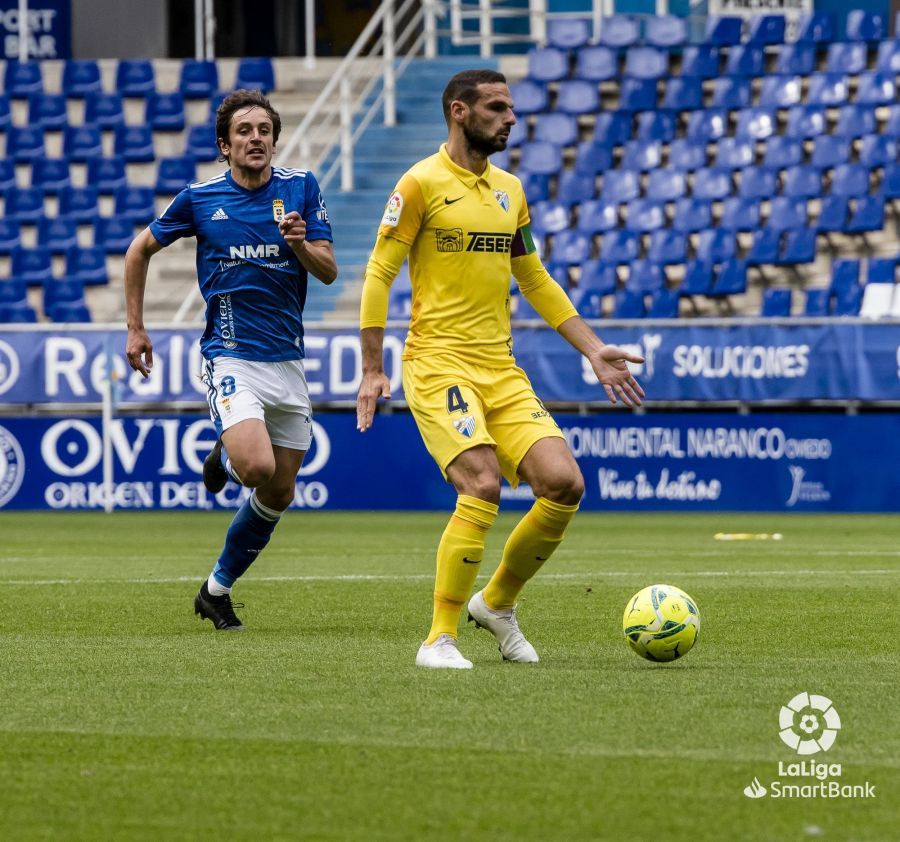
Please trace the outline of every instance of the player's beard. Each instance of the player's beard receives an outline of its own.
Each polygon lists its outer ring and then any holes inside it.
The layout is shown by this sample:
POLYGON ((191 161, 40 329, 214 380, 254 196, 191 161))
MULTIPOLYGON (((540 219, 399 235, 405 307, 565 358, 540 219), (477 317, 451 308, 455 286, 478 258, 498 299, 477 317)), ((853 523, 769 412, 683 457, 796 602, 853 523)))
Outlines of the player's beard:
POLYGON ((479 155, 486 157, 496 152, 505 150, 507 145, 508 133, 505 136, 498 134, 489 135, 479 131, 474 126, 463 124, 463 130, 466 141, 470 149, 479 155))

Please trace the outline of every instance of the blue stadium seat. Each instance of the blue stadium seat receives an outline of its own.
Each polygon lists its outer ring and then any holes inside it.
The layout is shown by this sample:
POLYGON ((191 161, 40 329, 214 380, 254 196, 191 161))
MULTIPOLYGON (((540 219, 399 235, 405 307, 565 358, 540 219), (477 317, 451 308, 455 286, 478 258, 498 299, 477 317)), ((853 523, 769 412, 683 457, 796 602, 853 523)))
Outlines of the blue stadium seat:
POLYGON ((734 76, 723 76, 713 80, 713 91, 711 105, 716 108, 735 109, 749 107, 751 99, 750 79, 734 76))
POLYGON ((21 62, 15 59, 11 59, 6 62, 4 74, 3 90, 7 96, 13 99, 23 99, 34 93, 43 92, 43 82, 40 62, 33 61, 21 62))
POLYGON ((80 247, 76 246, 66 251, 65 268, 66 278, 78 280, 86 286, 91 285, 104 285, 109 282, 109 278, 106 265, 106 252, 101 246, 80 247))
POLYGON ((669 165, 674 169, 685 172, 689 172, 706 166, 707 160, 706 145, 705 141, 680 138, 673 141, 669 147, 669 165))
POLYGON ((578 210, 577 230, 590 234, 602 233, 618 227, 618 211, 616 203, 603 200, 590 200, 580 203, 578 210))
POLYGON ((703 101, 702 80, 697 77, 678 77, 670 77, 666 82, 665 90, 662 104, 662 108, 674 111, 695 110, 703 107, 703 101))
POLYGON ((664 288, 666 280, 662 267, 648 260, 637 260, 630 264, 628 278, 625 285, 626 290, 640 294, 652 293, 664 288))
POLYGON ((799 139, 807 139, 819 136, 826 132, 827 124, 827 116, 824 108, 819 106, 796 106, 788 109, 785 135, 799 139))
POLYGON ((637 20, 627 15, 618 14, 602 18, 599 40, 601 45, 617 49, 621 49, 633 46, 639 41, 640 28, 637 20))
POLYGON ((686 265, 684 275, 677 291, 681 296, 708 295, 712 289, 713 277, 713 269, 711 264, 700 260, 691 260, 686 265))
POLYGON ((895 35, 895 40, 886 40, 879 44, 876 65, 876 69, 878 73, 892 76, 900 75, 900 30, 895 35))
MULTIPOLYGON (((510 93, 514 102, 516 114, 520 117, 548 110, 548 96, 546 86, 526 79, 520 82, 510 84, 510 93)), ((215 136, 213 130, 213 141, 215 136)))
POLYGON ((751 19, 747 39, 747 44, 763 46, 784 44, 785 36, 785 15, 757 15, 751 19))
POLYGON ((858 287, 860 283, 860 269, 861 263, 859 259, 845 259, 834 260, 832 264, 832 270, 829 290, 834 293, 839 295, 844 293, 854 287, 858 287))
POLYGON ((883 129, 883 133, 891 137, 900 138, 900 105, 893 105, 888 110, 888 116, 883 129))
POLYGON ((862 286, 857 285, 848 289, 844 292, 838 293, 833 296, 833 306, 832 315, 837 316, 847 316, 851 317, 858 316, 859 314, 863 290, 862 286))
MULTIPOLYGON (((4 192, 9 189, 15 187, 17 183, 15 165, 11 159, 5 158, 0 158, 0 192, 4 192)), ((44 159, 36 159, 40 161, 44 159)))
POLYGON ((666 223, 665 207, 663 203, 657 202, 650 199, 639 198, 629 202, 627 206, 626 225, 627 230, 639 233, 648 233, 663 228, 666 223))
POLYGON ((831 180, 830 191, 833 195, 849 197, 860 197, 868 194, 870 183, 869 172, 867 168, 859 164, 842 164, 834 169, 831 180))
POLYGON ((11 109, 9 97, 0 90, 0 132, 5 131, 8 126, 12 123, 11 109))
POLYGON ((106 254, 124 254, 134 237, 134 226, 130 220, 116 217, 98 217, 95 222, 94 231, 94 245, 103 249, 106 254))
POLYGON ((900 164, 894 163, 885 167, 882 177, 879 189, 885 199, 894 200, 900 198, 900 164))
POLYGON ((109 158, 98 157, 88 160, 86 171, 86 183, 90 186, 95 187, 100 194, 110 195, 118 188, 124 186, 127 182, 127 178, 124 158, 120 154, 109 158))
POLYGON ((785 175, 783 190, 783 195, 792 197, 805 198, 816 198, 822 195, 822 175, 819 169, 810 165, 802 165, 788 168, 785 175))
POLYGON ((710 109, 689 112, 685 135, 688 140, 700 141, 707 143, 726 135, 728 124, 728 111, 720 109, 710 109))
POLYGON ((591 290, 602 295, 610 294, 616 291, 618 278, 615 266, 596 260, 590 260, 582 264, 578 288, 585 290, 591 290))
POLYGON ((646 307, 643 295, 626 290, 621 290, 615 294, 612 314, 612 318, 617 319, 633 319, 644 318, 646 314, 646 307))
POLYGON ((876 134, 877 126, 875 111, 872 107, 863 105, 849 104, 839 109, 836 123, 831 134, 836 136, 850 139, 869 134, 876 134))
MULTIPOLYGON (((618 78, 619 73, 618 64, 618 58, 614 50, 603 46, 593 46, 580 49, 577 53, 574 74, 575 78, 596 82, 609 81, 618 78)), ((535 79, 534 75, 529 68, 529 75, 535 79)), ((556 81, 561 77, 557 77, 548 81, 556 81)))
POLYGON ((123 125, 116 129, 114 135, 114 151, 116 156, 121 156, 126 163, 147 163, 155 160, 153 132, 149 125, 123 125))
POLYGON ((62 91, 66 97, 75 98, 83 98, 89 93, 102 91, 100 70, 97 61, 90 59, 67 59, 64 64, 62 76, 62 91))
POLYGON ((696 258, 704 262, 717 263, 734 258, 736 254, 736 239, 734 233, 719 229, 700 230, 696 250, 696 258))
POLYGON ((765 108, 786 108, 794 106, 801 102, 802 94, 802 81, 799 75, 782 76, 778 75, 764 77, 758 105, 765 108))
POLYGON ((156 217, 155 203, 153 189, 149 187, 122 186, 116 189, 114 194, 115 200, 115 214, 119 217, 132 220, 136 224, 146 225, 156 217))
POLYGON ((0 255, 8 256, 13 248, 21 244, 21 227, 18 221, 0 216, 0 255))
POLYGON ((869 258, 867 264, 866 283, 888 283, 892 284, 896 282, 896 278, 897 258, 869 258))
POLYGON ((558 181, 556 195, 557 200, 565 205, 570 206, 593 199, 595 195, 595 176, 570 170, 563 170, 558 181))
POLYGON ((792 75, 807 76, 814 72, 816 63, 816 49, 814 43, 794 43, 784 45, 779 51, 777 59, 775 73, 783 75, 792 75))
POLYGON ((747 265, 775 264, 779 261, 780 251, 781 231, 768 227, 760 227, 753 232, 751 244, 746 256, 747 265))
POLYGON ((625 263, 630 263, 637 259, 639 250, 639 238, 635 233, 619 229, 606 232, 602 235, 600 259, 603 264, 610 265, 625 263))
POLYGON ((830 306, 831 292, 826 288, 807 288, 805 291, 805 298, 803 315, 807 317, 824 317, 830 315, 830 306))
POLYGON ((518 175, 523 186, 523 190, 528 203, 532 204, 538 201, 549 199, 550 190, 549 186, 550 178, 548 174, 535 173, 520 169, 518 175))
POLYGON ((730 195, 732 191, 732 186, 730 174, 724 171, 711 168, 705 168, 696 171, 693 176, 692 195, 696 198, 708 201, 721 200, 730 195))
POLYGON ((537 141, 521 145, 520 169, 543 175, 550 175, 558 173, 562 166, 562 157, 560 148, 556 145, 548 142, 537 141))
POLYGON ((826 71, 830 73, 856 75, 866 70, 867 60, 867 52, 865 43, 858 42, 854 43, 837 42, 829 45, 827 54, 826 71))
POLYGON ((763 140, 776 133, 777 121, 775 112, 770 109, 754 107, 741 110, 737 114, 737 121, 735 136, 757 140, 763 140))
POLYGON ((84 121, 86 125, 96 126, 103 130, 111 130, 125 123, 123 99, 119 93, 94 92, 86 95, 85 100, 85 112, 84 121))
POLYGON ((37 322, 37 315, 33 308, 27 303, 21 304, 0 304, 0 322, 8 324, 32 324, 37 322))
POLYGON ((28 124, 33 127, 48 130, 62 130, 68 123, 66 98, 59 94, 52 94, 41 92, 37 92, 28 95, 28 124))
POLYGON ((851 148, 849 140, 845 138, 823 135, 814 139, 811 161, 813 166, 820 168, 832 168, 845 163, 849 160, 851 148))
POLYGON ((88 125, 81 126, 69 126, 65 129, 63 139, 63 155, 72 162, 84 163, 92 158, 101 157, 103 153, 102 137, 100 129, 96 126, 88 125))
POLYGON ((845 104, 848 100, 849 87, 847 77, 841 74, 831 73, 815 73, 810 78, 807 100, 807 105, 833 107, 845 104))
POLYGON ((708 295, 715 296, 726 296, 746 293, 747 283, 747 266, 746 261, 733 258, 729 258, 722 261, 716 272, 712 290, 708 295))
POLYGON ((889 75, 879 72, 873 73, 863 73, 859 75, 856 97, 856 103, 874 106, 883 105, 890 105, 895 103, 897 98, 897 92, 893 74, 889 75))
POLYGON ((687 254, 687 237, 684 233, 667 228, 651 232, 649 239, 647 258, 661 265, 684 264, 687 254))
POLYGON ((45 280, 52 277, 52 257, 49 248, 38 246, 31 248, 19 246, 13 248, 11 252, 11 275, 30 286, 42 284, 45 280))
POLYGON ((553 18, 547 21, 547 42, 549 46, 565 50, 579 48, 586 45, 591 37, 591 21, 586 18, 553 18))
POLYGON ((90 311, 85 301, 83 300, 79 302, 61 302, 55 305, 46 312, 51 321, 64 324, 71 323, 87 323, 91 322, 91 318, 90 311))
POLYGON ((779 264, 794 264, 813 263, 816 258, 816 245, 817 229, 808 227, 805 227, 787 231, 784 236, 783 246, 779 258, 779 264))
POLYGON ((235 89, 260 90, 264 93, 268 93, 276 89, 273 63, 270 57, 245 57, 240 59, 236 76, 235 89))
POLYGON ((45 314, 49 315, 52 308, 60 304, 75 304, 84 302, 84 284, 74 278, 50 278, 43 284, 43 309, 45 314))
POLYGON ((649 172, 645 195, 650 199, 660 202, 675 201, 686 194, 686 179, 684 173, 671 167, 659 167, 649 172))
POLYGON ((625 63, 624 74, 629 77, 652 80, 656 80, 667 75, 668 71, 668 52, 647 46, 633 46, 628 49, 625 63))
POLYGON ((652 15, 645 18, 644 31, 644 40, 648 45, 665 49, 683 46, 688 40, 687 22, 682 18, 675 15, 652 15))
POLYGON ((662 144, 658 141, 631 140, 624 145, 622 158, 619 165, 621 169, 643 172, 659 167, 662 159, 662 144))
POLYGON ((550 47, 545 48, 534 48, 528 52, 528 78, 540 82, 557 82, 569 76, 569 60, 568 55, 565 51, 550 47))
POLYGON ((179 81, 179 91, 185 99, 206 99, 219 90, 218 68, 214 60, 184 59, 181 66, 179 81))
POLYGON ((37 226, 37 245, 47 248, 52 254, 64 254, 69 248, 77 245, 77 223, 73 218, 50 217, 40 220, 37 226))
POLYGON ((881 14, 859 9, 855 9, 848 12, 846 20, 846 36, 848 41, 876 42, 882 40, 885 36, 885 21, 881 14))
POLYGON ((741 40, 742 24, 742 18, 734 16, 727 16, 711 15, 707 18, 704 43, 719 46, 730 46, 739 44, 741 40))
POLYGON ((591 237, 578 230, 568 229, 553 235, 551 253, 553 262, 557 264, 574 265, 579 265, 591 258, 591 237))
POLYGON ((834 17, 829 12, 804 12, 799 16, 795 40, 798 44, 807 44, 811 45, 831 43, 835 39, 836 31, 834 17))
POLYGON ((608 146, 592 141, 585 141, 578 144, 574 168, 576 172, 588 173, 593 175, 606 171, 612 167, 612 155, 611 150, 608 146))
POLYGON ((848 201, 846 197, 840 196, 825 196, 821 199, 819 213, 815 225, 820 233, 840 232, 845 230, 847 224, 848 208, 848 201))
POLYGON ((10 188, 4 192, 4 216, 21 224, 33 224, 44 215, 44 192, 39 188, 29 187, 27 188, 10 188))
POLYGON ((763 296, 760 316, 765 317, 783 317, 790 316, 792 300, 792 290, 789 288, 768 288, 763 291, 763 296))
POLYGON ((28 163, 45 156, 44 131, 39 127, 24 127, 10 126, 7 131, 6 138, 6 156, 16 163, 28 163))
POLYGON ((767 225, 772 228, 781 231, 794 229, 806 226, 807 222, 807 203, 805 199, 783 196, 777 196, 771 200, 767 225))
POLYGON ((752 231, 759 227, 760 219, 760 204, 758 200, 744 198, 737 196, 726 199, 723 203, 723 212, 718 224, 723 229, 734 232, 741 231, 752 231))
MULTIPOLYGON (((580 283, 577 288, 573 290, 570 296, 573 305, 580 316, 585 319, 598 319, 603 317, 603 294, 595 290, 589 289, 582 289, 580 283)), ((604 267, 609 270, 615 272, 614 267, 604 267)))
POLYGON ((642 111, 655 109, 657 98, 657 80, 645 79, 638 79, 627 77, 622 80, 619 93, 619 110, 630 111, 642 111))
POLYGON ((99 214, 97 189, 93 187, 76 187, 71 186, 61 189, 59 196, 59 207, 58 216, 73 220, 78 224, 92 224, 99 214))
POLYGON ((718 48, 711 45, 696 45, 685 47, 683 52, 680 73, 682 77, 697 77, 701 79, 708 79, 717 77, 719 73, 720 55, 718 48))
POLYGON ((531 218, 532 231, 542 235, 557 233, 570 227, 569 210, 565 205, 558 201, 540 201, 529 207, 531 218))
POLYGON ((726 61, 725 73, 733 76, 750 77, 756 77, 764 75, 764 52, 761 46, 739 44, 730 48, 726 61))
POLYGON ((692 233, 704 230, 711 225, 711 207, 709 202, 692 198, 684 198, 677 200, 672 220, 672 226, 673 230, 684 233, 692 233))
MULTIPOLYGON (((191 156, 196 162, 211 162, 217 159, 219 151, 215 141, 215 125, 201 124, 192 126, 188 129, 185 150, 185 154, 191 156)), ((499 159, 495 156, 491 161, 504 169, 508 168, 499 164, 499 159)))
POLYGON ((39 188, 46 194, 53 195, 57 193, 63 188, 71 184, 70 168, 68 159, 62 158, 37 158, 31 164, 31 187, 39 188))
POLYGON ((597 118, 594 126, 593 139, 596 143, 605 144, 610 146, 623 144, 631 138, 631 131, 632 115, 620 112, 602 112, 597 118))
POLYGON ((157 93, 148 94, 146 99, 145 116, 145 123, 155 131, 167 132, 172 131, 182 131, 185 126, 185 109, 184 100, 180 93, 157 93))
POLYGON ((741 171, 737 195, 749 199, 767 199, 775 194, 777 181, 777 171, 764 167, 749 167, 741 171))
POLYGON ((535 123, 534 140, 540 142, 547 142, 559 146, 567 146, 574 145, 578 140, 578 125, 575 117, 570 114, 551 112, 538 115, 535 123))
POLYGON ((518 121, 512 126, 507 143, 508 148, 517 147, 528 141, 528 121, 524 119, 518 121))
POLYGON ((609 202, 624 203, 639 197, 640 191, 640 181, 638 172, 626 170, 611 170, 603 175, 599 198, 609 202))
POLYGON ((741 169, 754 164, 755 156, 755 147, 751 141, 737 138, 726 138, 719 139, 714 167, 716 169, 730 170, 741 169))
POLYGON ((851 214, 845 230, 849 233, 859 234, 883 230, 885 223, 885 204, 883 196, 865 196, 851 201, 851 214))
POLYGON ((885 135, 873 134, 862 138, 859 155, 859 162, 868 168, 883 167, 897 161, 898 147, 898 140, 885 135))
POLYGON ((17 318, 17 314, 11 311, 20 310, 26 308, 30 309, 27 298, 27 285, 19 279, 1 279, 0 284, 0 322, 22 321, 35 322, 35 318, 24 317, 17 318))
POLYGON ((135 98, 144 98, 149 95, 156 92, 155 73, 152 62, 147 59, 124 59, 119 61, 117 68, 116 81, 116 91, 124 97, 135 98))
POLYGON ((782 169, 799 165, 802 161, 804 152, 801 140, 793 137, 776 135, 766 141, 763 165, 770 168, 782 169))

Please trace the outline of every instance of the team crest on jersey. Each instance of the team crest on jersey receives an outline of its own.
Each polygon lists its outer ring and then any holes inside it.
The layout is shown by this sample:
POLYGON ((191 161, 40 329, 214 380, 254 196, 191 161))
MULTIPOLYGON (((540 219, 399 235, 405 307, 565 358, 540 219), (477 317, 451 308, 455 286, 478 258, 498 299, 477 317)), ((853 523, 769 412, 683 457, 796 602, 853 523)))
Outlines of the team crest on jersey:
POLYGON ((398 226, 403 206, 403 198, 399 191, 395 191, 390 197, 387 203, 381 223, 383 225, 394 227, 398 226))
POLYGON ((274 199, 272 203, 272 208, 273 218, 277 223, 281 223, 285 216, 284 202, 280 199, 274 199))
POLYGON ((494 193, 496 199, 505 212, 508 212, 510 204, 509 196, 506 191, 495 190, 494 193))
POLYGON ((470 416, 463 416, 453 420, 453 426, 459 433, 465 437, 470 438, 474 435, 476 428, 476 422, 474 417, 470 416))

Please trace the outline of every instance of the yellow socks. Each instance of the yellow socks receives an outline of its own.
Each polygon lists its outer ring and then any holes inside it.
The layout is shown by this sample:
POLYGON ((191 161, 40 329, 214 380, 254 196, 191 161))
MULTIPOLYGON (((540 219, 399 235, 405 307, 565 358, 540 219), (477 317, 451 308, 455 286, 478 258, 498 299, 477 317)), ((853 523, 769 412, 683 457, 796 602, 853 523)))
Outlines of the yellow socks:
POLYGON ((562 540, 567 526, 578 509, 578 505, 563 505, 541 497, 536 499, 532 508, 515 527, 505 546, 500 564, 484 591, 484 600, 491 609, 502 610, 512 608, 525 583, 535 574, 554 551, 562 540))
POLYGON ((439 543, 437 554, 437 570, 434 594, 434 604, 432 626, 425 644, 431 644, 442 634, 449 634, 456 639, 460 612, 469 596, 478 573, 483 555, 486 534, 496 517, 499 506, 470 496, 459 495, 455 509, 439 543))

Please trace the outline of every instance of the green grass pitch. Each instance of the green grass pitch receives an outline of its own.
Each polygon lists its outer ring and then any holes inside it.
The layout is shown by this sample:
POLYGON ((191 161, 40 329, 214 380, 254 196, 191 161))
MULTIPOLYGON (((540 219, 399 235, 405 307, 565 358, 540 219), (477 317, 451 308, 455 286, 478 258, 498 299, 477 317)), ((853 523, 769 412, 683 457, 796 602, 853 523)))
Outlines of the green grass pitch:
MULTIPOLYGON (((543 659, 534 666, 503 664, 488 632, 461 629, 461 650, 476 666, 467 673, 415 669, 413 656, 429 625, 433 552, 447 515, 313 512, 287 515, 266 553, 235 590, 247 632, 219 634, 192 614, 192 598, 218 551, 229 515, 191 513, 0 515, 0 838, 18 839, 551 840, 891 840, 900 836, 900 732, 896 702, 900 676, 900 524, 895 516, 578 516, 562 548, 523 595, 519 620, 543 659), (744 786, 777 778, 778 763, 799 760, 778 738, 779 708, 803 689, 832 698, 843 722, 833 749, 812 759, 842 765, 842 784, 874 784, 875 799, 747 799, 744 786), (628 596, 654 581, 679 585, 697 600, 704 621, 695 651, 671 665, 651 664, 628 651, 620 623, 628 596), (715 532, 782 532, 783 541, 720 542, 715 532)), ((491 572, 516 515, 502 515, 490 536, 483 576, 491 572)))

